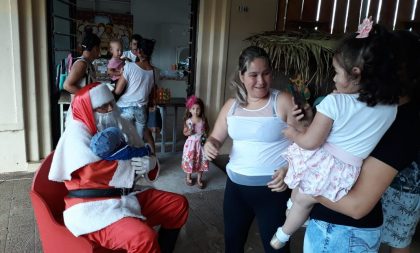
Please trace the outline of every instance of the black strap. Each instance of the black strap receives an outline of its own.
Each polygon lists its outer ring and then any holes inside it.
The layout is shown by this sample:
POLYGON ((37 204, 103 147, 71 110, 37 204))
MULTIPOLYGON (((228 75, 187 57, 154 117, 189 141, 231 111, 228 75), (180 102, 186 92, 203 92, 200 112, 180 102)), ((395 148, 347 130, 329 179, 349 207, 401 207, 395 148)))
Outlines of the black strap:
POLYGON ((131 192, 131 189, 127 188, 109 188, 107 189, 86 189, 70 190, 67 196, 73 198, 89 198, 108 197, 116 197, 120 196, 125 195, 131 192))

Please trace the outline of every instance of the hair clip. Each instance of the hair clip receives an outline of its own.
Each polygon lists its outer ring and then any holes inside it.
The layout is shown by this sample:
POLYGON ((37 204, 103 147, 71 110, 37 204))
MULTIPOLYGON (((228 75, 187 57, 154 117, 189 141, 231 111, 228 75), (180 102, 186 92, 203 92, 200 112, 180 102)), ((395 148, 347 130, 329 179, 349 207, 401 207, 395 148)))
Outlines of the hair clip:
POLYGON ((362 23, 358 26, 358 29, 356 33, 358 33, 359 34, 355 37, 357 38, 367 38, 372 28, 373 23, 372 18, 373 17, 368 17, 370 18, 365 18, 362 23))
POLYGON ((194 95, 193 95, 189 97, 186 102, 186 106, 188 109, 192 109, 190 108, 196 103, 197 99, 198 98, 194 95))

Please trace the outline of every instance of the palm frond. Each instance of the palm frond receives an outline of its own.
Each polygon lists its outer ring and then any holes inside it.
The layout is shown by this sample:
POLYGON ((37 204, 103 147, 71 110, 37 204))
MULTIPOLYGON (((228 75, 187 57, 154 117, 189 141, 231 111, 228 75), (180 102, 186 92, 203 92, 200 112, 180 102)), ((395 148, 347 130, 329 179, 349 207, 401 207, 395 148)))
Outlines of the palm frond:
POLYGON ((265 49, 271 58, 274 70, 282 72, 289 77, 300 74, 306 81, 313 80, 316 89, 322 88, 324 82, 328 82, 331 78, 333 49, 337 40, 328 34, 323 34, 319 32, 309 32, 301 29, 301 31, 287 32, 270 31, 254 35, 246 39, 252 44, 265 49))

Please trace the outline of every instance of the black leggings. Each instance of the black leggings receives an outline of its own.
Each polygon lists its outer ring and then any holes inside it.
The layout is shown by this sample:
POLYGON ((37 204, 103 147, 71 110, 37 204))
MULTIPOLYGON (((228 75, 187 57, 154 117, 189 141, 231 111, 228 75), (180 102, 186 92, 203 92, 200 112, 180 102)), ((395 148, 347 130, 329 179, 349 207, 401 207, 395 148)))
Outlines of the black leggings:
POLYGON ((247 186, 236 184, 227 177, 227 180, 224 197, 224 226, 225 248, 225 253, 243 253, 245 244, 247 240, 249 230, 255 216, 256 217, 263 246, 266 253, 284 253, 289 252, 289 245, 279 250, 274 250, 269 244, 272 237, 279 226, 283 225, 285 219, 286 203, 290 196, 290 189, 283 192, 273 192, 266 186, 247 186))

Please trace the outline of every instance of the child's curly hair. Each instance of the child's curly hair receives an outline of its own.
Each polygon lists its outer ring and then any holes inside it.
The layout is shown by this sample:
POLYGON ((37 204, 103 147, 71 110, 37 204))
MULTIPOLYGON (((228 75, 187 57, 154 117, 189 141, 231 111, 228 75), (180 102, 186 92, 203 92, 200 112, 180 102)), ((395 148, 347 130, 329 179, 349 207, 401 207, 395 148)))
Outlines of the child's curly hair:
POLYGON ((372 29, 369 33, 368 37, 364 38, 358 38, 356 33, 354 33, 344 39, 336 49, 334 57, 339 65, 344 68, 350 78, 354 80, 360 77, 360 91, 359 100, 367 103, 368 106, 373 106, 379 103, 384 104, 394 104, 398 102, 399 94, 398 76, 397 71, 398 66, 397 61, 397 52, 394 45, 388 42, 393 39, 393 35, 384 27, 380 25, 373 25, 372 29), (352 71, 354 67, 360 68, 360 75, 356 74, 352 71))

